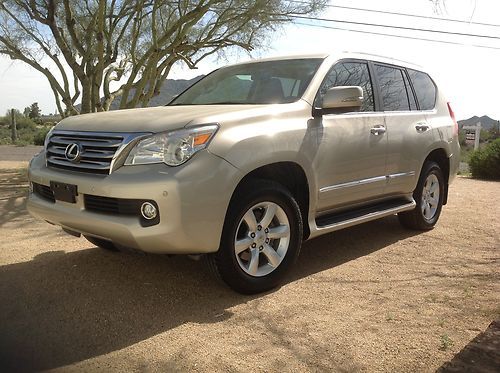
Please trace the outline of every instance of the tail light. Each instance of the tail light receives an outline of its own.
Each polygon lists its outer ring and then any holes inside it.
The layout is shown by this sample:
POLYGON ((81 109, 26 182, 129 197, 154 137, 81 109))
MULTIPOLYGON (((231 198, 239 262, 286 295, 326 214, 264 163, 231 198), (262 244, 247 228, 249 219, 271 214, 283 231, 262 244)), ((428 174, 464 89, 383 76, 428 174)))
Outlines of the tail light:
POLYGON ((453 111, 449 102, 447 104, 450 116, 454 123, 454 136, 458 136, 459 132, 458 124, 456 120, 455 115, 453 111))

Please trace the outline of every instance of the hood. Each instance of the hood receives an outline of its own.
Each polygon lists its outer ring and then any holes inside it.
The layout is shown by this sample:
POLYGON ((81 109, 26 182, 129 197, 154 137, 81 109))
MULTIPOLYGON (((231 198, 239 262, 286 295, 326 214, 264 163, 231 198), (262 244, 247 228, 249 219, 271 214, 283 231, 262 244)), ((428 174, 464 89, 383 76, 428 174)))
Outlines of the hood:
POLYGON ((148 108, 120 110, 79 115, 70 117, 63 120, 57 125, 57 130, 116 132, 150 132, 154 133, 178 129, 186 126, 210 123, 218 123, 223 124, 224 121, 235 121, 256 116, 271 115, 283 110, 294 104, 282 104, 280 105, 203 105, 181 106, 167 106, 148 108))

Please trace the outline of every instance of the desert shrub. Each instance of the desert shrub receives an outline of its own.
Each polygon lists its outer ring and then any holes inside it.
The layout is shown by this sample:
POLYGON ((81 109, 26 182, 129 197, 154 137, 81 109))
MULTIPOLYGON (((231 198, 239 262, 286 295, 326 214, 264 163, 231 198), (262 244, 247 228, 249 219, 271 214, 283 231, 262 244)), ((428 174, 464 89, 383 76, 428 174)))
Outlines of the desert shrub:
POLYGON ((50 129, 50 127, 43 127, 39 129, 38 129, 33 138, 33 141, 34 145, 44 145, 44 141, 46 136, 50 129))
MULTIPOLYGON (((0 144, 4 145, 5 144, 10 144, 11 138, 11 131, 9 126, 4 124, 5 123, 0 123, 0 144)), ((1 122, 1 118, 0 116, 0 120, 1 122)))
POLYGON ((476 178, 500 180, 500 139, 497 139, 483 148, 473 152, 469 161, 469 166, 473 177, 476 178))
POLYGON ((466 131, 462 129, 462 130, 459 131, 459 142, 461 146, 466 146, 466 131))
MULTIPOLYGON (((22 129, 28 129, 33 130, 35 129, 37 125, 32 119, 28 118, 23 115, 19 114, 16 114, 16 127, 18 131, 22 129)), ((11 120, 10 116, 2 116, 4 117, 0 117, 0 126, 4 127, 8 127, 10 130, 11 120)))
POLYGON ((32 119, 24 117, 25 116, 21 116, 16 118, 16 126, 18 131, 23 129, 32 130, 34 131, 35 130, 37 125, 32 119))
MULTIPOLYGON (((17 145, 27 145, 32 144, 39 145, 43 145, 45 136, 52 126, 37 126, 30 118, 17 118, 17 140, 14 144, 17 145)), ((5 145, 12 144, 11 136, 10 119, 6 119, 5 117, 0 117, 0 145, 5 145)))

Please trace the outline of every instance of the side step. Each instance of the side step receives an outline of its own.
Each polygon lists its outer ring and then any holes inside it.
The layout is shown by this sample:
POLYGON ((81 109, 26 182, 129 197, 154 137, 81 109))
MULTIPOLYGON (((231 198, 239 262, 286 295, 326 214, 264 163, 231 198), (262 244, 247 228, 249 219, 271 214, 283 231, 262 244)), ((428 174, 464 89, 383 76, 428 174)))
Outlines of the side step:
POLYGON ((334 231, 338 230, 359 224, 387 216, 392 215, 397 213, 414 209, 416 205, 415 201, 413 199, 410 201, 406 199, 399 199, 395 200, 391 200, 353 210, 327 215, 321 216, 315 219, 317 228, 322 233, 326 233, 326 231, 334 231))

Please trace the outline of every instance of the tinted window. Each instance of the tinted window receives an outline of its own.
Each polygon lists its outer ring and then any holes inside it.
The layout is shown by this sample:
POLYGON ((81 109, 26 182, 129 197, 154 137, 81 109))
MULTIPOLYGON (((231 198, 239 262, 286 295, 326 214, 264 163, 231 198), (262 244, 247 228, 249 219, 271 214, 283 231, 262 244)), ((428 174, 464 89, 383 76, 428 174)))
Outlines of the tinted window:
POLYGON ((285 103, 297 101, 302 95, 323 59, 313 59, 298 59, 267 61, 231 66, 219 69, 208 75, 192 86, 172 101, 169 105, 199 105, 222 104, 268 104, 285 103))
POLYGON ((278 78, 280 79, 284 94, 287 97, 297 97, 299 90, 300 82, 301 84, 300 80, 295 79, 291 78, 278 78))
POLYGON ((436 88, 430 77, 426 74, 415 70, 407 69, 414 88, 419 104, 421 110, 429 110, 433 109, 435 105, 436 95, 436 88))
POLYGON ((415 97, 412 89, 409 82, 407 75, 403 72, 404 81, 406 88, 407 94, 409 99, 410 109, 413 110, 417 110, 417 107, 415 97))
POLYGON ((404 82, 402 70, 397 68, 379 65, 375 65, 375 69, 377 76, 382 104, 383 111, 402 111, 410 109, 406 88, 404 82))
POLYGON ((327 75, 320 89, 319 94, 316 100, 315 106, 320 107, 324 95, 329 88, 340 86, 360 86, 363 90, 364 101, 360 111, 374 111, 373 91, 367 63, 347 62, 342 62, 336 64, 327 75))

